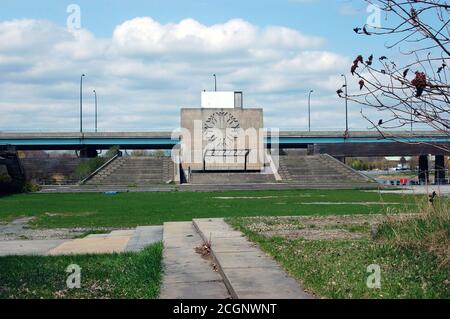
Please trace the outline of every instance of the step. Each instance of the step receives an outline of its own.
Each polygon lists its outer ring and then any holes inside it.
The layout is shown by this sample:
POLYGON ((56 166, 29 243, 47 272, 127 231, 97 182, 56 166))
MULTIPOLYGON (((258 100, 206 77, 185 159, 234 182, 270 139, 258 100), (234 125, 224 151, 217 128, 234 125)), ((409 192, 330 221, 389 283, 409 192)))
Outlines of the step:
POLYGON ((226 287, 220 274, 214 271, 210 261, 195 252, 195 248, 202 244, 202 240, 191 222, 169 222, 164 224, 163 238, 164 246, 163 260, 164 276, 160 295, 160 299, 229 299, 230 295, 226 287))
POLYGON ((221 219, 194 219, 193 222, 203 240, 207 240, 211 239, 212 254, 226 285, 232 297, 236 299, 309 299, 313 297, 304 291, 294 279, 288 276, 284 270, 273 260, 263 252, 253 243, 247 240, 241 232, 235 230, 221 219))
POLYGON ((280 156, 280 171, 283 178, 284 182, 314 186, 318 186, 322 187, 323 185, 345 187, 352 185, 358 187, 363 184, 365 185, 370 184, 376 185, 371 180, 360 174, 354 171, 349 167, 342 163, 326 155, 318 155, 314 156, 280 156))
POLYGON ((167 186, 167 184, 162 182, 158 183, 137 183, 133 182, 127 183, 111 182, 105 181, 107 182, 101 182, 91 183, 88 185, 93 186, 102 187, 119 188, 123 188, 131 190, 135 189, 137 187, 152 187, 159 186, 164 187, 162 186, 167 186))
POLYGON ((157 185, 164 184, 171 178, 168 178, 169 173, 168 158, 152 158, 146 157, 140 158, 127 157, 118 159, 101 171, 86 184, 91 185, 129 185, 133 184, 140 185, 157 185))
POLYGON ((272 183, 276 181, 273 175, 257 173, 222 173, 212 172, 202 173, 198 172, 191 175, 190 184, 228 184, 251 183, 272 183))
POLYGON ((124 180, 133 181, 159 181, 163 180, 163 177, 161 176, 122 176, 110 175, 112 176, 103 177, 99 177, 98 180, 105 180, 126 181, 124 180))
POLYGON ((103 178, 122 179, 162 179, 163 175, 164 174, 146 174, 142 173, 140 174, 114 174, 106 176, 100 177, 98 178, 103 178))

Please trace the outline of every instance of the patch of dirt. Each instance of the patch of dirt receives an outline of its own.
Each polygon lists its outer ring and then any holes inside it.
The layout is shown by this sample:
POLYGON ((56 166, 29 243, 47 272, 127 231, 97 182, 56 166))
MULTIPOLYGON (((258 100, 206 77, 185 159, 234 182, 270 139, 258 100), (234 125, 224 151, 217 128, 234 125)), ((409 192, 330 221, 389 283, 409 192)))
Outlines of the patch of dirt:
POLYGON ((369 238, 369 234, 358 232, 350 232, 346 230, 342 229, 304 229, 300 230, 289 230, 272 232, 270 231, 265 233, 266 236, 273 237, 281 237, 294 240, 300 238, 308 240, 331 240, 335 239, 344 240, 349 240, 362 239, 369 238))
MULTIPOLYGON (((65 228, 43 229, 34 229, 29 227, 29 223, 35 219, 35 217, 28 217, 24 218, 20 218, 12 221, 12 222, 0 225, 0 241, 27 240, 36 240, 59 239, 71 239, 79 237, 89 232, 100 230, 100 229, 82 228, 65 228)), ((101 230, 111 230, 106 228, 101 230)))
POLYGON ((394 205, 404 205, 404 203, 396 202, 380 203, 382 202, 302 202, 297 204, 306 205, 333 205, 331 206, 338 205, 362 205, 366 206, 375 205, 387 205, 385 204, 394 205))
MULTIPOLYGON (((274 196, 241 196, 221 197, 213 197, 214 199, 227 200, 231 200, 250 199, 268 199, 287 198, 300 198, 298 197, 305 198, 309 198, 313 196, 310 194, 302 194, 300 195, 294 195, 274 196)), ((325 195, 313 195, 316 197, 325 197, 325 195)))
POLYGON ((91 216, 95 214, 94 212, 71 212, 55 213, 51 213, 47 212, 43 214, 50 217, 60 216, 69 217, 82 217, 91 216))
MULTIPOLYGON (((325 240, 331 240, 336 239, 343 240, 366 239, 370 238, 374 229, 387 218, 383 215, 348 215, 336 216, 306 216, 284 217, 257 217, 249 218, 246 227, 252 231, 268 237, 280 237, 288 239, 325 240)), ((401 219, 414 217, 414 215, 403 215, 396 217, 389 217, 401 219)))

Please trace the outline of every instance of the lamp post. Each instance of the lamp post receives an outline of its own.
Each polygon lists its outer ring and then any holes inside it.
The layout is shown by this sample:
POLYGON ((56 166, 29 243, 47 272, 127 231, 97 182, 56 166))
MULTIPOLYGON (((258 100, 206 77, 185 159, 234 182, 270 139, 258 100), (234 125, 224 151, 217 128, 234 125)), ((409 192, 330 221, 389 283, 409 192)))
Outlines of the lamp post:
POLYGON ((345 75, 343 74, 341 74, 345 81, 344 88, 345 86, 345 104, 346 122, 346 134, 347 134, 349 129, 348 122, 348 92, 347 79, 345 75))
POLYGON ((308 123, 309 132, 311 132, 311 94, 315 91, 311 90, 309 91, 308 104, 308 122, 309 124, 308 123))
POLYGON ((215 87, 215 93, 217 90, 217 78, 216 74, 213 74, 215 87))
POLYGON ((98 130, 98 116, 97 99, 97 94, 96 90, 93 90, 94 95, 95 99, 95 132, 99 131, 98 130))
POLYGON ((82 93, 83 81, 83 77, 85 77, 85 74, 82 74, 80 78, 80 133, 84 132, 83 131, 83 100, 82 93))

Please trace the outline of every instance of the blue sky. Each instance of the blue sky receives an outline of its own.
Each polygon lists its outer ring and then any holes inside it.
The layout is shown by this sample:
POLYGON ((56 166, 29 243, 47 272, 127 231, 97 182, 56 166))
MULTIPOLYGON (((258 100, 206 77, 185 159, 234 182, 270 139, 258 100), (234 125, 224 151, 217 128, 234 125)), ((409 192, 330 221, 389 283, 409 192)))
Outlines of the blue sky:
MULTIPOLYGON (((179 126, 179 107, 196 107, 199 103, 201 90, 211 88, 211 73, 218 73, 219 89, 244 90, 246 106, 264 107, 265 111, 265 124, 272 127, 305 129, 308 125, 305 110, 308 90, 314 89, 312 122, 315 129, 341 129, 345 121, 342 110, 343 101, 337 98, 335 92, 342 83, 340 73, 347 73, 356 54, 381 53, 384 40, 357 36, 352 32, 353 27, 363 25, 367 20, 366 3, 362 0, 260 0, 256 1, 170 0, 161 1, 77 0, 68 1, 52 0, 31 1, 15 0, 0 0, 0 71, 4 71, 0 83, 0 130, 77 130, 78 83, 80 74, 85 72, 85 122, 89 128, 93 122, 92 89, 98 91, 100 108, 100 129, 105 130, 132 130, 169 129, 179 126), (71 31, 66 29, 67 6, 74 3, 81 7, 81 30, 71 31)), ((350 123, 355 128, 365 128, 368 124, 361 118, 359 106, 351 106, 350 123)))
MULTIPOLYGON (((22 18, 47 19, 61 25, 66 23, 67 15, 65 11, 69 4, 76 3, 82 8, 82 15, 83 27, 102 37, 110 36, 116 26, 124 21, 141 16, 150 16, 162 23, 176 22, 189 17, 208 25, 225 22, 234 18, 242 18, 249 22, 260 26, 271 25, 280 25, 301 30, 305 33, 322 36, 327 39, 326 47, 343 53, 354 54, 355 48, 347 44, 355 40, 355 35, 352 30, 356 26, 364 24, 367 18, 366 3, 360 0, 236 0, 139 0, 80 0, 76 1, 46 0, 37 1, 21 0, 1 0, 0 20, 5 20, 22 18)), ((360 37, 361 47, 375 47, 383 42, 375 40, 377 44, 360 37)))

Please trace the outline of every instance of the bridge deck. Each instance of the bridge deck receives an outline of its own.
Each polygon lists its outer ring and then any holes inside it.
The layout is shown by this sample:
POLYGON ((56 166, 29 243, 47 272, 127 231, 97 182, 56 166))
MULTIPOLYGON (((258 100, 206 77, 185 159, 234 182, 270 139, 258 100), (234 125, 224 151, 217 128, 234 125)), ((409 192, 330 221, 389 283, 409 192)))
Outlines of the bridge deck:
MULTIPOLYGON (((19 150, 77 150, 88 147, 99 149, 107 149, 112 146, 117 145, 124 149, 170 149, 179 143, 179 134, 170 132, 129 132, 67 133, 0 133, 0 147, 12 146, 19 150)), ((350 132, 349 137, 344 137, 344 132, 332 131, 316 131, 312 132, 292 131, 279 131, 279 138, 269 131, 266 135, 266 143, 273 143, 278 144, 283 148, 303 148, 309 145, 357 144, 392 143, 404 143, 412 145, 420 143, 443 145, 447 148, 450 144, 450 136, 437 132, 430 131, 408 132, 404 131, 398 132, 386 132, 384 137, 375 131, 360 131, 350 132)))

